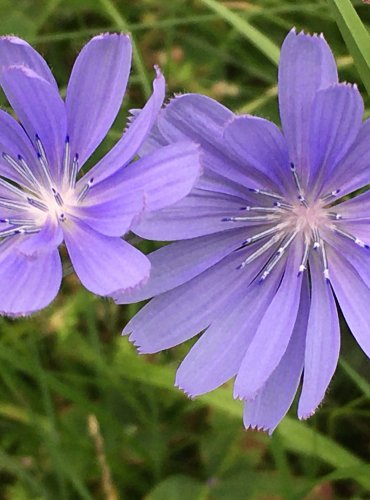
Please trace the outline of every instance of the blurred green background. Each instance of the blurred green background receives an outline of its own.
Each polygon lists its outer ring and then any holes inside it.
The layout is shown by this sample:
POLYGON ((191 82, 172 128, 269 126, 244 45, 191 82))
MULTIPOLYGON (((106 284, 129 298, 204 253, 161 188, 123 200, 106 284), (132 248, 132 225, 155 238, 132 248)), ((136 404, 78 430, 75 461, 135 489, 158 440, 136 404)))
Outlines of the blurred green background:
MULTIPOLYGON (((0 319, 0 499, 98 499, 197 500, 370 498, 370 363, 356 345, 343 322, 342 359, 321 409, 307 422, 296 421, 294 408, 272 437, 243 429, 241 404, 233 400, 230 385, 191 402, 173 386, 175 370, 190 346, 185 345, 158 355, 139 357, 126 338, 120 336, 121 329, 139 306, 117 307, 109 301, 96 298, 83 289, 73 274, 65 278, 60 295, 50 307, 30 319, 0 319)), ((235 111, 252 113, 277 121, 276 76, 278 48, 291 26, 311 32, 324 32, 337 58, 341 80, 358 82, 364 97, 365 90, 338 29, 327 1, 261 0, 256 1, 174 0, 1 0, 0 32, 17 34, 27 39, 45 56, 64 92, 73 62, 80 48, 94 34, 107 31, 131 31, 135 45, 135 59, 128 92, 115 125, 94 159, 108 149, 120 135, 129 109, 141 107, 150 93, 154 64, 160 65, 167 79, 169 96, 177 92, 200 92, 217 99, 235 111)), ((363 22, 370 24, 370 5, 353 1, 363 22)), ((144 251, 155 249, 154 243, 143 243, 144 251)), ((0 105, 8 109, 4 98, 0 105)))

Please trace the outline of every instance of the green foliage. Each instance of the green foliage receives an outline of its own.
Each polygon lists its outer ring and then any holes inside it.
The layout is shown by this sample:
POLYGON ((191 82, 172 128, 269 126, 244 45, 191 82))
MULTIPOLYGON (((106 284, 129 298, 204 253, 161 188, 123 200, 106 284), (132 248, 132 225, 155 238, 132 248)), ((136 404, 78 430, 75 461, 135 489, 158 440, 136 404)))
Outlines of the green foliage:
MULTIPOLYGON (((75 276, 66 278, 58 299, 48 309, 29 319, 0 321, 0 500, 68 499, 227 500, 274 498, 369 498, 370 388, 369 363, 343 325, 342 361, 321 410, 308 422, 298 422, 292 409, 272 437, 242 429, 241 403, 232 399, 230 384, 191 402, 173 386, 176 367, 190 346, 183 346, 154 356, 139 356, 120 331, 139 306, 117 307, 108 301, 97 299, 82 289, 75 276)), ((242 1, 190 0, 125 2, 110 0, 0 0, 1 12, 0 32, 23 35, 46 56, 63 90, 78 49, 93 35, 103 31, 131 31, 135 44, 135 59, 128 95, 113 129, 94 159, 103 154, 121 134, 128 109, 142 106, 150 90, 154 64, 160 64, 168 82, 168 94, 187 91, 205 93, 235 110, 250 112, 278 121, 276 94, 276 65, 279 47, 286 33, 292 26, 312 32, 324 32, 337 57, 342 80, 358 81, 353 57, 364 84, 368 87, 366 33, 350 13, 348 1, 332 1, 337 10, 335 17, 326 0, 276 0, 242 1), (344 44, 337 22, 349 47, 344 44)), ((352 2, 366 27, 370 21, 370 6, 357 2, 352 2)), ((145 243, 141 246, 147 252, 153 250, 154 244, 145 243)))

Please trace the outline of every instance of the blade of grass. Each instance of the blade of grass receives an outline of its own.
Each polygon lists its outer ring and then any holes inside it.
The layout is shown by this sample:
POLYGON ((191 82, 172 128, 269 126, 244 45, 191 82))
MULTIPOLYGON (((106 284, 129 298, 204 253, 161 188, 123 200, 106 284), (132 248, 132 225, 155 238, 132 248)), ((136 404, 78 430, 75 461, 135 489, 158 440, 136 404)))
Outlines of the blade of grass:
POLYGON ((362 377, 343 359, 341 359, 340 364, 341 367, 345 372, 359 388, 363 393, 366 397, 370 399, 370 384, 362 377))
POLYGON ((278 65, 280 51, 278 47, 265 35, 247 21, 220 3, 216 0, 201 0, 204 4, 219 15, 223 19, 230 24, 246 38, 275 65, 278 65))
MULTIPOLYGON (((334 441, 311 428, 306 424, 288 417, 285 417, 278 427, 276 432, 282 440, 284 447, 289 450, 307 456, 312 456, 337 469, 366 465, 361 459, 334 441)), ((148 363, 142 358, 135 357, 133 353, 121 352, 116 360, 122 377, 148 384, 152 386, 173 391, 177 391, 173 384, 174 376, 174 370, 164 366, 155 365, 148 363)), ((196 399, 197 404, 205 404, 226 414, 241 420, 242 408, 240 401, 233 400, 230 388, 221 388, 196 399)), ((370 489, 370 476, 364 475, 361 467, 357 476, 352 478, 365 488, 370 489)))
POLYGON ((370 95, 370 35, 358 15, 350 0, 327 0, 332 9, 337 23, 347 47, 354 59, 355 65, 369 95, 370 95))
MULTIPOLYGON (((150 96, 151 92, 151 83, 145 68, 145 66, 140 52, 135 41, 134 37, 131 35, 134 59, 134 66, 140 78, 141 83, 144 95, 146 99, 150 96)), ((100 0, 100 2, 107 14, 115 24, 118 29, 126 32, 131 30, 128 24, 111 0, 100 0)))

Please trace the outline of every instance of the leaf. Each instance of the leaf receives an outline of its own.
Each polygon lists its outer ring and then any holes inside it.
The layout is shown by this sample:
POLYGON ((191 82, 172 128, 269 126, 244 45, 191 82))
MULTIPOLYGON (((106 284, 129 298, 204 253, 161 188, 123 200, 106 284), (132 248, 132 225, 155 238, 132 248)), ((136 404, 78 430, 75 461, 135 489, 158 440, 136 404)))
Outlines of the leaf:
MULTIPOLYGON (((285 417, 275 432, 281 437, 283 446, 287 449, 301 455, 313 457, 337 469, 359 467, 358 472, 353 478, 365 488, 370 489, 370 476, 363 472, 364 461, 328 437, 321 434, 315 429, 310 428, 307 424, 289 417, 285 417)), ((148 384, 152 386, 173 391, 179 391, 173 386, 174 374, 174 369, 146 362, 144 358, 137 357, 125 349, 120 351, 116 359, 119 363, 122 377, 148 384)), ((230 388, 223 387, 195 399, 198 404, 205 404, 233 418, 239 418, 241 425, 242 415, 242 403, 233 399, 230 388)))
POLYGON ((191 499, 198 500, 204 497, 204 488, 209 489, 204 486, 198 481, 191 477, 182 475, 173 475, 158 483, 155 487, 145 498, 145 500, 186 500, 191 499))
POLYGON ((275 65, 278 65, 280 50, 270 39, 244 19, 236 14, 216 0, 200 0, 206 5, 215 12, 244 36, 275 65))
POLYGON ((370 96, 370 35, 358 15, 350 0, 328 0, 334 14, 337 23, 347 47, 353 58, 357 69, 368 93, 370 96))

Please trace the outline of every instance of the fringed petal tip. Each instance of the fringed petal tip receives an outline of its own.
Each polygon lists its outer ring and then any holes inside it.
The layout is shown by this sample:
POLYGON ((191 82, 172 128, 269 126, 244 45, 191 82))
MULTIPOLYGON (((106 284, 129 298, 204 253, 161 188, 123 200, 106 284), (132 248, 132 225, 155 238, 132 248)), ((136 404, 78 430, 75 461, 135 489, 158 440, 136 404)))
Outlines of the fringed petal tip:
POLYGON ((103 32, 93 37, 90 41, 94 40, 98 40, 111 38, 119 38, 123 39, 123 38, 127 39, 127 41, 131 43, 131 35, 130 33, 118 32, 120 33, 103 32))
POLYGON ((19 45, 23 45, 28 46, 29 44, 24 40, 15 35, 11 34, 6 35, 0 36, 0 41, 7 41, 7 42, 19 45))
POLYGON ((274 427, 270 427, 266 426, 263 424, 254 423, 250 422, 246 423, 245 421, 244 425, 246 430, 253 431, 263 432, 267 433, 271 438, 272 434, 276 428, 276 426, 274 427))
POLYGON ((195 395, 191 394, 191 392, 180 384, 177 378, 176 377, 174 386, 178 389, 182 391, 186 396, 187 398, 191 400, 195 400, 195 399, 197 395, 195 395))
POLYGON ((24 312, 11 312, 0 310, 0 317, 6 317, 12 319, 25 318, 35 314, 42 309, 34 309, 36 310, 32 310, 24 312))
POLYGON ((132 292, 136 290, 146 284, 150 276, 150 270, 149 273, 144 276, 141 280, 134 285, 132 286, 122 288, 106 295, 106 297, 112 299, 117 305, 119 300, 120 295, 132 292))
POLYGON ((306 420, 312 417, 315 413, 319 406, 316 407, 316 408, 312 410, 304 409, 303 410, 299 408, 298 409, 298 416, 299 420, 306 420))

